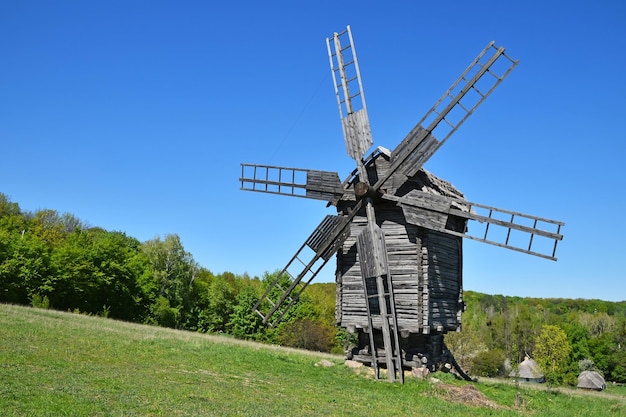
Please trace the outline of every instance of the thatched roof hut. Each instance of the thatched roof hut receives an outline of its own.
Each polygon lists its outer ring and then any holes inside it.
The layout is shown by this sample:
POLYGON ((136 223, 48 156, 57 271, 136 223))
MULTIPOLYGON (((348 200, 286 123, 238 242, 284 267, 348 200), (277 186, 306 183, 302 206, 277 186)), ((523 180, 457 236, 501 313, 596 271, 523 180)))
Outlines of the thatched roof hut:
POLYGON ((604 379, 598 372, 594 371, 587 370, 582 372, 578 377, 578 382, 577 387, 580 388, 595 390, 600 391, 606 389, 606 383, 604 379))
POLYGON ((526 356, 524 360, 519 365, 518 369, 512 370, 509 376, 518 379, 519 381, 541 383, 545 382, 545 377, 541 370, 539 366, 533 359, 528 356, 526 356))

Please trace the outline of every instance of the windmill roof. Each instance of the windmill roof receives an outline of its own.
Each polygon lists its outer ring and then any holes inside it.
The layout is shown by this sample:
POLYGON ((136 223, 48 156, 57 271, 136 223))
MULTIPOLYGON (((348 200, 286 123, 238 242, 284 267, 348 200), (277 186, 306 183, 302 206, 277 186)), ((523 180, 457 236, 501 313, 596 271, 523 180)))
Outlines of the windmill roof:
MULTIPOLYGON (((464 194, 451 183, 437 176, 423 168, 421 168, 408 180, 415 183, 416 189, 421 191, 443 196, 464 199, 464 194)), ((389 162, 392 153, 387 149, 379 146, 376 151, 370 156, 366 162, 366 165, 370 165, 375 162, 378 158, 383 158, 389 162)), ((402 175, 403 181, 407 178, 402 175)))
POLYGON ((437 176, 422 168, 410 179, 420 185, 421 191, 427 192, 448 197, 460 198, 464 198, 464 194, 451 183, 437 176))
MULTIPOLYGON (((411 191, 419 191, 444 197, 450 197, 456 199, 464 200, 465 198, 462 192, 449 182, 437 176, 421 167, 414 175, 408 178, 403 173, 397 173, 386 182, 388 189, 387 191, 393 193, 400 191, 399 195, 409 198, 413 197, 411 191)), ((381 173, 388 169, 391 156, 391 151, 382 147, 378 147, 365 161, 365 165, 369 170, 374 169, 381 173), (381 158, 385 161, 381 164, 378 162, 381 158)), ((466 212, 470 210, 469 206, 458 201, 452 201, 451 205, 458 209, 466 212)))
MULTIPOLYGON (((451 183, 441 178, 422 168, 416 172, 416 174, 407 181, 415 185, 414 189, 423 192, 444 197, 449 197, 455 199, 464 200, 465 198, 463 193, 451 183)), ((450 203, 453 207, 465 212, 471 211, 469 205, 465 204, 461 201, 452 200, 450 203)), ((411 193, 410 191, 404 196, 410 198, 411 198, 411 193)))

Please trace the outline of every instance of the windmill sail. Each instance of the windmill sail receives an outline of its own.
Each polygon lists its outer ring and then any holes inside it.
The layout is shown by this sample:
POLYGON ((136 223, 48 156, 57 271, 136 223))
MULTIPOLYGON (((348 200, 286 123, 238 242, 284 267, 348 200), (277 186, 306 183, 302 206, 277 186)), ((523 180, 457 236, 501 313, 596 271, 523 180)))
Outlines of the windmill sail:
POLYGON ((383 230, 378 226, 373 224, 373 227, 366 227, 359 235, 357 239, 357 248, 359 255, 361 271, 363 276, 367 278, 374 278, 380 276, 386 276, 388 273, 388 266, 386 248, 383 230))
POLYGON ((389 381, 395 381, 397 376, 404 383, 403 362, 400 347, 397 317, 395 309, 395 303, 392 278, 389 272, 386 243, 383 230, 377 224, 371 224, 369 217, 368 225, 357 237, 357 249, 361 271, 368 321, 368 331, 370 342, 372 359, 371 361, 377 378, 379 378, 378 362, 385 362, 388 372, 389 381), (384 354, 380 355, 376 347, 373 329, 380 329, 383 337, 384 354))
POLYGON ((348 224, 358 209, 351 215, 343 216, 326 216, 266 290, 253 309, 263 318, 264 323, 269 323, 273 327, 279 323, 287 312, 297 300, 299 296, 334 254, 349 235, 348 224), (284 289, 280 284, 286 281, 288 283, 284 289))
POLYGON ((484 205, 450 197, 445 197, 418 191, 412 191, 410 197, 400 197, 385 194, 384 199, 397 202, 401 206, 407 221, 412 224, 445 233, 521 252, 551 260, 557 260, 556 255, 557 244, 564 237, 560 232, 563 222, 484 205), (476 227, 472 224, 466 231, 460 231, 450 227, 449 216, 478 221, 484 228, 476 227))
POLYGON ((261 192, 322 200, 334 203, 342 197, 345 191, 337 173, 333 172, 252 164, 242 164, 242 173, 240 178, 241 190, 261 192))
POLYGON ((460 126, 508 75, 519 62, 506 55, 504 47, 496 47, 493 40, 476 58, 435 104, 424 116, 392 153, 392 164, 387 174, 376 183, 375 188, 379 187, 390 177, 397 172, 410 176, 414 175, 434 153, 460 126), (438 135, 441 139, 435 139, 438 135))
POLYGON ((332 39, 327 37, 327 45, 330 64, 333 77, 335 93, 341 118, 347 153, 355 160, 360 160, 371 146, 373 142, 366 106, 358 63, 350 26, 346 30, 340 33, 334 33, 332 39))

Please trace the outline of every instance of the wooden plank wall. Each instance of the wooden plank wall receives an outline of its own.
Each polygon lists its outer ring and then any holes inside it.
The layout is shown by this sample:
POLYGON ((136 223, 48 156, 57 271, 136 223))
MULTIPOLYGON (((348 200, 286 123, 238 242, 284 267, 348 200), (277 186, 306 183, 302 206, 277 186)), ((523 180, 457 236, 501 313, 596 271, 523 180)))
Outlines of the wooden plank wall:
MULTIPOLYGON (((376 203, 377 222, 384 232, 388 255, 389 267, 392 277, 399 330, 403 332, 426 334, 453 331, 460 328, 462 307, 462 239, 430 230, 407 223, 401 208, 394 205, 376 203)), ((350 235, 337 253, 337 283, 336 318, 339 325, 350 330, 367 328, 368 324, 363 286, 355 239, 367 223, 364 210, 354 218, 350 228, 350 235)), ((392 193, 399 192, 410 197, 410 189, 416 189, 442 195, 462 196, 459 190, 449 183, 420 170, 414 177, 408 180, 404 175, 393 176, 386 184, 386 191, 392 193)), ((373 183, 390 168, 387 156, 381 155, 368 163, 369 183, 373 183)), ((338 205, 338 211, 345 211, 353 204, 347 201, 338 205)), ((458 219, 458 231, 465 231, 465 220, 458 219)), ((442 217, 441 221, 446 221, 446 217, 442 217)))
MULTIPOLYGON (((398 324, 401 331, 408 331, 412 333, 425 333, 455 330, 460 324, 458 312, 461 287, 460 266, 460 238, 419 228, 404 221, 402 210, 394 205, 377 210, 377 220, 385 234, 390 273, 392 277, 398 324)), ((337 256, 338 260, 337 319, 340 326, 348 328, 367 328, 367 321, 365 300, 361 274, 356 245, 356 237, 366 225, 365 215, 355 217, 352 224, 350 237, 345 241, 337 256)))
POLYGON ((445 331, 456 331, 460 326, 460 312, 463 308, 461 296, 462 292, 462 268, 460 255, 462 250, 462 238, 453 236, 430 230, 426 230, 424 239, 428 242, 423 246, 428 249, 423 260, 428 271, 429 306, 428 321, 431 329, 438 332, 445 331))

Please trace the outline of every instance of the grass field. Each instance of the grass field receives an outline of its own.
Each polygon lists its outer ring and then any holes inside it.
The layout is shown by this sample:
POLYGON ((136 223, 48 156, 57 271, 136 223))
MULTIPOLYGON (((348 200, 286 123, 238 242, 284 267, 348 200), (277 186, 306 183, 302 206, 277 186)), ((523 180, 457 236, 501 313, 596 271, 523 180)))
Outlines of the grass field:
POLYGON ((441 382, 408 379, 404 385, 375 381, 344 366, 342 357, 293 350, 239 341, 228 338, 125 323, 101 318, 0 304, 0 415, 5 416, 421 416, 626 416, 626 393, 622 387, 611 387, 603 393, 590 393, 571 390, 550 392, 540 389, 493 382, 468 383, 456 381, 449 375, 434 374, 441 382), (334 363, 332 367, 315 366, 322 358, 334 363), (520 400, 516 406, 516 395, 519 391, 520 400))

